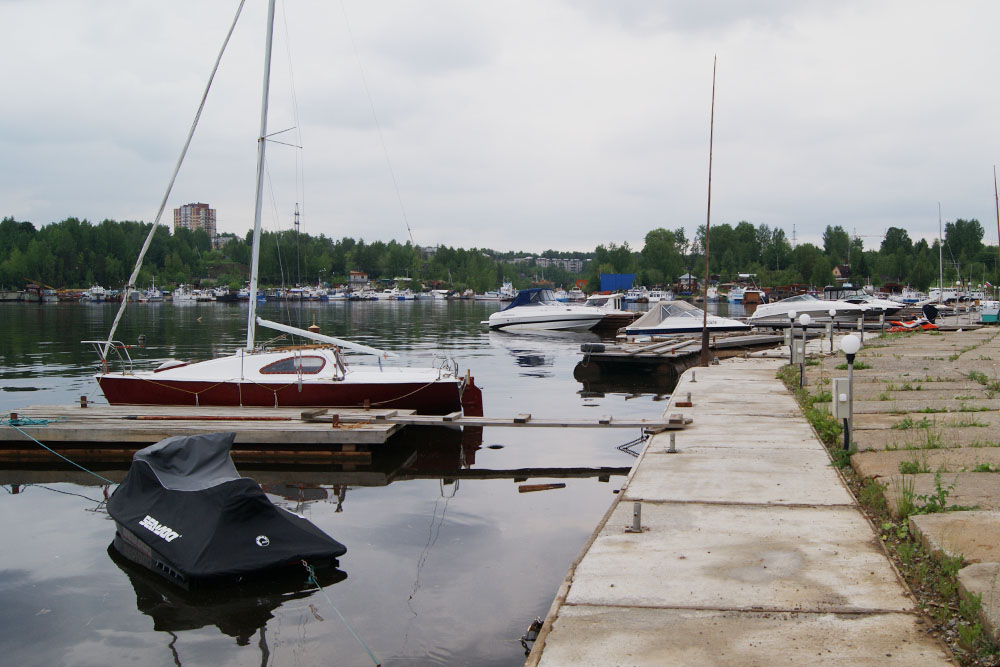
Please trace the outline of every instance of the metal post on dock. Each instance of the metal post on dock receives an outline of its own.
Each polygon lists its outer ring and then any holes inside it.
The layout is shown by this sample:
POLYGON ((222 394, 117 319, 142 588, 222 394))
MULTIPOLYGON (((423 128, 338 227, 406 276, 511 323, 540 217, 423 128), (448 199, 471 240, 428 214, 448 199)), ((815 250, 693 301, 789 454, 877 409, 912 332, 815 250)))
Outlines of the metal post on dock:
POLYGON ((639 533, 644 532, 641 523, 641 503, 635 502, 633 505, 633 517, 632 524, 624 529, 626 533, 639 533))
POLYGON ((805 362, 806 354, 807 332, 807 328, 811 321, 811 315, 804 313, 799 316, 799 321, 802 328, 802 353, 799 359, 800 365, 800 388, 804 386, 805 382, 805 362))
POLYGON ((864 319, 863 315, 858 318, 858 328, 860 340, 862 343, 864 339, 864 319))
POLYGON ((795 341, 794 330, 794 325, 797 314, 796 310, 789 311, 788 316, 790 321, 789 349, 790 354, 789 361, 790 364, 794 363, 794 345, 795 341))

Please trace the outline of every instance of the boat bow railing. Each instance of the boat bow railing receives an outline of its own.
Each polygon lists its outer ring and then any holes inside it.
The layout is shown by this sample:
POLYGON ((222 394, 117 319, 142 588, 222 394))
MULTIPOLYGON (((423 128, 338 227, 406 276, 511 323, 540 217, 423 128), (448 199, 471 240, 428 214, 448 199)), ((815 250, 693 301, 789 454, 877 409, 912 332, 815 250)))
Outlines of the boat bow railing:
POLYGON ((111 371, 108 358, 113 351, 116 365, 124 375, 129 375, 133 374, 133 362, 128 350, 132 348, 144 347, 141 345, 127 345, 120 341, 116 340, 109 341, 103 340, 86 340, 81 343, 91 345, 98 355, 101 364, 102 374, 109 374, 111 371))

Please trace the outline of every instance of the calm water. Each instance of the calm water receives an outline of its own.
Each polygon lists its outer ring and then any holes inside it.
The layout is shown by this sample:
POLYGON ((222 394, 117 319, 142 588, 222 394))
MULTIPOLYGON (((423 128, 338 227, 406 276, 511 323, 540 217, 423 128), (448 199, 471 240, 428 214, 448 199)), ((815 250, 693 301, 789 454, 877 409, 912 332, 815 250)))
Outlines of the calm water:
MULTIPOLYGON (((623 477, 530 477, 528 483, 565 482, 565 489, 519 494, 518 486, 530 473, 501 473, 493 479, 455 478, 481 471, 514 471, 527 468, 629 467, 635 459, 616 448, 639 435, 631 430, 486 428, 479 447, 448 432, 430 432, 386 448, 371 469, 240 469, 264 484, 273 501, 300 512, 349 548, 340 565, 345 577, 313 592, 249 591, 231 595, 185 597, 154 579, 122 569, 107 553, 115 528, 100 504, 105 489, 83 473, 58 472, 56 465, 22 469, 0 462, 0 522, 5 540, 0 559, 0 652, 6 664, 61 664, 372 665, 370 658, 337 615, 338 611, 384 665, 518 665, 525 657, 518 639, 535 616, 544 616, 565 573, 610 502, 623 477)), ((489 303, 420 301, 405 303, 328 303, 261 307, 261 316, 306 327, 315 321, 325 333, 400 352, 409 363, 424 365, 445 354, 470 370, 483 390, 486 415, 507 416, 528 411, 538 417, 660 416, 663 397, 613 387, 585 388, 573 378, 580 342, 599 340, 594 334, 532 335, 487 332, 480 323, 498 306, 489 303)), ((106 337, 117 306, 78 304, 38 305, 0 304, 0 414, 29 405, 73 403, 82 395, 104 402, 92 375, 96 357, 80 340, 106 337)), ((231 352, 245 341, 245 305, 172 303, 130 306, 116 337, 131 344, 143 333, 148 347, 134 355, 144 362, 171 357, 193 359, 231 352)))

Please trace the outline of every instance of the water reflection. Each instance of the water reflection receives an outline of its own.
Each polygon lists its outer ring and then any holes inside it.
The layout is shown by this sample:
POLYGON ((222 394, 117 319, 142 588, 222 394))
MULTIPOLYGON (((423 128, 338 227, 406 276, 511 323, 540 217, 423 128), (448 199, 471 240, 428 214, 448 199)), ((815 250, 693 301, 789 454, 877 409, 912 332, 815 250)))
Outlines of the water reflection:
POLYGON ((596 334, 584 332, 536 331, 520 332, 490 331, 488 337, 492 346, 504 350, 514 359, 517 366, 524 369, 518 374, 523 377, 547 377, 551 375, 555 360, 557 348, 564 347, 579 349, 579 344, 587 342, 597 342, 602 339, 596 334))
MULTIPOLYGON (((304 572, 298 577, 206 591, 186 591, 123 557, 110 544, 107 549, 108 556, 126 576, 134 589, 138 611, 153 619, 155 631, 173 633, 214 626, 223 634, 235 638, 238 645, 246 647, 254 634, 261 630, 261 640, 264 641, 263 630, 277 608, 292 601, 310 598, 320 590, 308 581, 304 572)), ((347 573, 338 569, 316 570, 315 577, 321 587, 325 588, 347 579, 347 573)))
MULTIPOLYGON (((531 619, 545 614, 567 570, 610 503, 633 458, 616 447, 636 436, 631 430, 490 428, 477 432, 403 430, 416 440, 372 449, 370 461, 294 464, 236 458, 238 471, 266 486, 274 502, 297 511, 350 548, 341 563, 350 576, 334 585, 331 596, 352 626, 385 664, 523 665, 520 636, 531 619), (533 483, 564 482, 566 487, 535 493, 518 493, 522 478, 533 483)), ((170 665, 165 646, 174 638, 152 628, 151 616, 138 609, 138 592, 105 552, 115 527, 105 514, 86 510, 101 502, 100 482, 79 470, 61 469, 39 448, 20 462, 0 461, 0 497, 0 523, 5 529, 4 559, 0 567, 0 637, 10 664, 101 664, 109 661, 170 665)), ((581 344, 594 336, 492 336, 482 324, 497 303, 432 302, 265 305, 262 317, 306 327, 315 318, 323 333, 401 352, 416 366, 444 353, 473 371, 490 415, 511 416, 528 411, 539 417, 591 418, 594 410, 624 418, 656 418, 663 410, 647 394, 633 401, 614 394, 584 399, 573 373, 581 344)), ((28 405, 77 403, 82 393, 98 405, 103 399, 93 377, 96 357, 80 341, 105 337, 116 312, 113 305, 56 305, 50 308, 0 304, 0 362, 6 387, 39 389, 0 392, 3 413, 28 405)), ((177 655, 191 663, 260 664, 260 641, 266 633, 271 664, 371 664, 345 628, 314 597, 289 599, 268 611, 272 618, 253 635, 253 622, 241 623, 250 645, 241 647, 215 623, 175 632, 177 655), (307 605, 314 604, 328 622, 319 622, 307 605)), ((145 333, 148 347, 136 352, 137 365, 147 366, 165 358, 197 359, 233 352, 245 339, 246 306, 219 304, 130 306, 117 337, 130 344, 145 333)), ((86 466, 112 480, 121 480, 131 457, 127 455, 86 466)))

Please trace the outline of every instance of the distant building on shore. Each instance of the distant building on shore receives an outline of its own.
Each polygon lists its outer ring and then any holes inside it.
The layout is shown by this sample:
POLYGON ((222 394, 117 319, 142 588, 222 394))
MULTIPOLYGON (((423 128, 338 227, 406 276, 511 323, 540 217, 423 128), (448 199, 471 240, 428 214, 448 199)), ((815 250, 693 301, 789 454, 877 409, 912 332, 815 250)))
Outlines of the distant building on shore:
POLYGON ((193 203, 184 205, 179 208, 174 209, 174 223, 173 228, 175 232, 182 228, 191 230, 202 229, 206 231, 214 243, 217 235, 216 226, 216 210, 204 203, 193 203))

